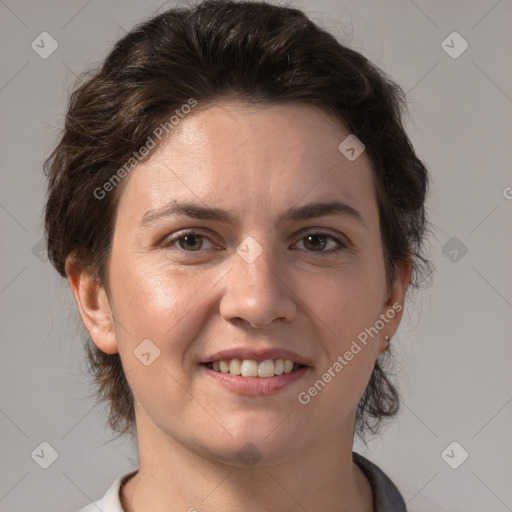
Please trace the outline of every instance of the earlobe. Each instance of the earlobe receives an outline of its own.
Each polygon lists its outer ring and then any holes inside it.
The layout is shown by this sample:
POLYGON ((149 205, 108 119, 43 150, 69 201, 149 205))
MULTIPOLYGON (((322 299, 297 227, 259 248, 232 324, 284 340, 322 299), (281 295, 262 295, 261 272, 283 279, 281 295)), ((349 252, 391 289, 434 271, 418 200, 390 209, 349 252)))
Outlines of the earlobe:
POLYGON ((410 282, 412 266, 409 258, 405 262, 398 263, 395 267, 395 278, 387 300, 386 299, 382 313, 386 324, 380 336, 379 354, 389 349, 389 341, 393 336, 398 328, 402 317, 406 293, 410 282))
POLYGON ((76 260, 71 256, 67 258, 65 268, 69 283, 83 322, 93 341, 99 349, 106 353, 113 354, 119 352, 115 335, 114 321, 107 295, 103 286, 93 277, 89 276, 81 266, 77 264, 76 260))
POLYGON ((379 353, 381 353, 387 351, 389 348, 390 340, 390 336, 386 335, 383 335, 381 341, 380 340, 379 353))

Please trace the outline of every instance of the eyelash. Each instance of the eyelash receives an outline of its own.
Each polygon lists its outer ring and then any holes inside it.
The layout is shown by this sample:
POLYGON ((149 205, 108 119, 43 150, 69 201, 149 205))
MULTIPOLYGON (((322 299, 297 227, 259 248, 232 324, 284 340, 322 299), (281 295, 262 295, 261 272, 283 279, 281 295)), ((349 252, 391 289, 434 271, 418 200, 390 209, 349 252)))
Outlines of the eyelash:
MULTIPOLYGON (((322 256, 337 255, 343 250, 348 249, 348 245, 342 242, 337 238, 330 234, 316 231, 312 231, 301 237, 300 241, 302 241, 309 236, 319 236, 333 241, 339 244, 337 248, 326 251, 322 250, 316 251, 312 251, 306 250, 305 252, 322 255, 322 256)), ((181 239, 187 236, 192 236, 209 239, 207 235, 197 231, 180 232, 179 235, 167 240, 163 243, 163 247, 187 253, 194 253, 199 252, 202 250, 192 251, 188 251, 179 247, 172 246, 181 239)))

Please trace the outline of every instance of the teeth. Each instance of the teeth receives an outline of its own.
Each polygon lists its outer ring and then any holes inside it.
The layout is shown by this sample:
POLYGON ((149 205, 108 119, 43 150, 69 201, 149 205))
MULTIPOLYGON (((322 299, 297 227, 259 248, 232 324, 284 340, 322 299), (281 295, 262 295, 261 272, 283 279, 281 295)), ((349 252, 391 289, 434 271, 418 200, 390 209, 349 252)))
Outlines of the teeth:
POLYGON ((235 375, 240 375, 241 373, 241 368, 242 364, 240 360, 238 359, 234 359, 229 362, 229 373, 235 375))
POLYGON ((259 363, 258 368, 258 377, 265 378, 273 377, 275 373, 275 367, 274 363, 272 359, 268 359, 263 361, 259 363))
POLYGON ((241 367, 241 375, 244 377, 257 377, 258 375, 258 367, 259 367, 257 362, 253 360, 243 360, 241 367))
POLYGON ((285 360, 284 363, 284 373, 288 373, 292 372, 293 368, 293 362, 290 360, 285 360))
POLYGON ((236 358, 231 360, 222 360, 213 362, 208 365, 215 371, 223 373, 228 373, 239 376, 248 377, 270 378, 285 373, 290 373, 299 368, 299 365, 290 360, 279 359, 275 360, 269 359, 259 362, 247 359, 241 360, 236 358))

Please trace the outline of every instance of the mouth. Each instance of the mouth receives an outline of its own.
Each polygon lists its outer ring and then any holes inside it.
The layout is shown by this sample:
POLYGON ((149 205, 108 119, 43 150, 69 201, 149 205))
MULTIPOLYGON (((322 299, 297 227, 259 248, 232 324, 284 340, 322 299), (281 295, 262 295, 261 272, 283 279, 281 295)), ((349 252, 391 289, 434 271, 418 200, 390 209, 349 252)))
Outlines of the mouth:
POLYGON ((307 367, 290 359, 266 359, 262 361, 258 361, 254 359, 244 359, 234 358, 232 359, 224 359, 203 363, 201 364, 214 372, 247 378, 252 378, 267 379, 286 374, 290 374, 307 367))
POLYGON ((199 365, 205 375, 231 392, 241 395, 261 396, 274 394, 286 389, 293 389, 301 379, 304 379, 311 367, 305 365, 292 360, 283 358, 273 359, 268 358, 260 360, 235 358, 231 359, 225 358, 204 362, 199 365))

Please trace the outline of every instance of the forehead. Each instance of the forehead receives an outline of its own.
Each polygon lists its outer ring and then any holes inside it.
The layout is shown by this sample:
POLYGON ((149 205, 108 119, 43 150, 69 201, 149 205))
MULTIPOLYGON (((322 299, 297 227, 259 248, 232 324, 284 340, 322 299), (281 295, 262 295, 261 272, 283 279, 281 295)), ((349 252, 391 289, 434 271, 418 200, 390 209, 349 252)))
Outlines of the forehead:
POLYGON ((144 209, 159 207, 173 199, 211 204, 243 213, 253 210, 265 215, 282 210, 291 206, 318 200, 340 199, 360 209, 367 210, 369 216, 376 213, 376 201, 371 162, 364 152, 352 162, 339 150, 339 146, 350 134, 346 127, 331 115, 316 107, 304 104, 250 105, 238 101, 214 105, 182 119, 172 132, 148 160, 133 170, 121 198, 120 211, 128 205, 134 216, 144 209))

